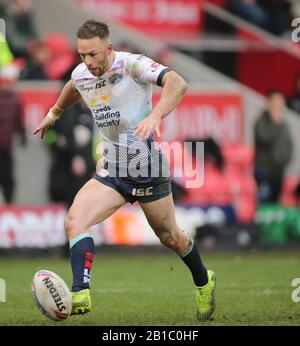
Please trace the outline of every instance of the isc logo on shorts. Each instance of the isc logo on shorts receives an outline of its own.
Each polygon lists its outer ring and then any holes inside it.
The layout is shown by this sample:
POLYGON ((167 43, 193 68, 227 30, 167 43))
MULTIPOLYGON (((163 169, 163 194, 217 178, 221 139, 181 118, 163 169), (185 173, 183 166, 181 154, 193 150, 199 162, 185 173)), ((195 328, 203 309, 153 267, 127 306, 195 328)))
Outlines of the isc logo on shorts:
POLYGON ((135 196, 149 196, 153 194, 153 186, 146 188, 133 188, 132 191, 132 195, 135 196))

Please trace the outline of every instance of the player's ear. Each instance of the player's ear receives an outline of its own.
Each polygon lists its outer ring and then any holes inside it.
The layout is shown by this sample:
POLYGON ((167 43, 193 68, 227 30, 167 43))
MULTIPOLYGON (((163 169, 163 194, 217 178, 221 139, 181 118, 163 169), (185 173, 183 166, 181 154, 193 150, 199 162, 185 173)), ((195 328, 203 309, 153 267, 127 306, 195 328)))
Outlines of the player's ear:
POLYGON ((108 54, 112 54, 111 53, 113 50, 113 43, 109 41, 107 44, 107 48, 108 54))

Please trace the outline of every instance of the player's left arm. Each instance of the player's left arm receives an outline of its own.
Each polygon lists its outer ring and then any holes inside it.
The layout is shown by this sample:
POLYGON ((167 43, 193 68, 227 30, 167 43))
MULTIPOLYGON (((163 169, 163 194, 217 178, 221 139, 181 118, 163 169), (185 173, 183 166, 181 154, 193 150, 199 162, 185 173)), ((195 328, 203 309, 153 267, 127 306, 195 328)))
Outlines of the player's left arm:
POLYGON ((81 96, 78 91, 74 88, 73 81, 69 80, 64 86, 56 102, 53 107, 51 107, 48 113, 42 120, 38 125, 32 134, 36 134, 40 132, 42 139, 46 132, 60 117, 65 110, 80 100, 81 96))
POLYGON ((153 130, 159 138, 160 134, 159 128, 161 120, 175 109, 182 99, 187 89, 187 84, 183 78, 180 75, 173 71, 169 71, 163 75, 161 86, 162 84, 162 91, 161 96, 159 101, 148 116, 136 125, 135 130, 135 135, 139 136, 142 139, 147 139, 150 135, 153 130))

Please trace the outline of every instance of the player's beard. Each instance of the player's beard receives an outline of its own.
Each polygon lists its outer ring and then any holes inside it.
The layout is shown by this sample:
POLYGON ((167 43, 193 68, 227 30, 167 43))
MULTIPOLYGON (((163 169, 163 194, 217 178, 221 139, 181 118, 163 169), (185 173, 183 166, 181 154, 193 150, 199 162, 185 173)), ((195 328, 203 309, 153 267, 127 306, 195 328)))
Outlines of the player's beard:
POLYGON ((98 77, 102 75, 106 72, 108 64, 108 58, 106 58, 106 59, 102 64, 95 68, 95 70, 93 71, 90 70, 90 71, 94 76, 98 77))

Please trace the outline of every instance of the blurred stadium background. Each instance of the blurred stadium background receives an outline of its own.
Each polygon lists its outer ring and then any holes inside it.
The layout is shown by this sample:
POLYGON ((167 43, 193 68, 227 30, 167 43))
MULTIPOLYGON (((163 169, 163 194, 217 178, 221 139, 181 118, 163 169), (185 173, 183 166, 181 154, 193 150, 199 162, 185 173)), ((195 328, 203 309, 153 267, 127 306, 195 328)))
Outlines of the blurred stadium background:
MULTIPOLYGON (((208 266, 212 266, 222 279, 220 293, 227 310, 217 313, 216 324, 295 324, 300 308, 291 299, 291 280, 299 276, 300 220, 300 135, 300 81, 300 51, 293 19, 300 17, 300 1, 276 0, 263 1, 197 0, 0 0, 0 17, 4 19, 0 41, 0 82, 18 93, 9 105, 5 92, 0 90, 0 134, 19 132, 12 144, 14 186, 6 180, 9 163, 2 158, 0 164, 2 187, 0 191, 0 277, 8 280, 7 320, 0 318, 0 324, 14 324, 14 303, 26 296, 24 286, 29 285, 34 272, 42 267, 60 272, 70 279, 66 260, 58 258, 67 254, 63 222, 67 209, 80 185, 95 172, 101 141, 86 115, 86 109, 71 109, 68 116, 78 119, 52 129, 44 142, 32 135, 33 130, 55 100, 64 82, 69 79, 72 69, 78 62, 76 51, 76 30, 86 18, 97 18, 109 24, 115 49, 143 53, 170 67, 182 75, 189 84, 189 91, 175 112, 163 121, 160 140, 167 142, 204 142, 204 157, 196 157, 194 151, 175 152, 170 158, 174 174, 179 168, 181 155, 204 161, 204 183, 200 188, 185 189, 186 177, 174 177, 173 184, 177 220, 197 241, 208 266), (265 185, 257 186, 256 179, 255 123, 268 104, 267 95, 272 89, 281 90, 287 101, 284 116, 291 142, 279 197, 272 200, 262 196, 273 188, 265 181, 265 185), (22 125, 7 129, 4 109, 19 102, 22 125), (235 310, 229 312, 232 288, 238 296, 235 310), (22 277, 19 287, 11 275, 14 271, 22 277), (243 299, 242 293, 257 303, 251 307, 243 299), (263 315, 256 314, 267 299, 263 315), (9 297, 9 279, 15 292, 9 297), (70 127, 69 133, 64 132, 65 125, 70 127), (25 261, 17 256, 30 256, 25 261), (48 255, 50 260, 38 256, 48 255)), ((85 324, 156 324, 193 324, 188 311, 180 311, 168 321, 167 292, 166 286, 172 279, 175 257, 161 246, 148 225, 140 207, 127 205, 92 231, 99 252, 112 253, 112 262, 123 272, 130 272, 127 284, 125 275, 111 296, 113 306, 106 304, 101 319, 85 319, 85 324), (145 269, 154 275, 153 300, 160 274, 165 275, 159 259, 171 274, 161 283, 161 300, 165 302, 162 313, 149 310, 150 317, 140 316, 138 311, 132 311, 130 317, 125 317, 131 290, 135 295, 139 286, 133 282, 140 277, 146 288, 150 283, 143 275, 145 269), (114 295, 124 300, 123 318, 109 318, 111 309, 117 309, 114 295), (140 268, 134 264, 135 259, 144 263, 140 268), (124 252, 114 258, 117 249, 124 252), (149 265, 153 260, 156 270, 149 265)), ((95 286, 99 292, 99 303, 113 282, 109 275, 113 268, 107 257, 99 259, 95 286), (101 269, 101 261, 107 266, 101 269)), ((27 324, 38 324, 39 314, 37 310, 27 324)), ((183 283, 173 282, 183 289, 190 291, 188 278, 183 283)), ((183 305, 192 305, 189 298, 178 293, 175 298, 188 300, 183 305)), ((154 89, 153 102, 158 100, 160 89, 154 89)), ((0 137, 1 151, 10 151, 0 137)), ((21 317, 15 324, 26 324, 21 317)), ((30 311, 32 302, 23 307, 30 311)))

